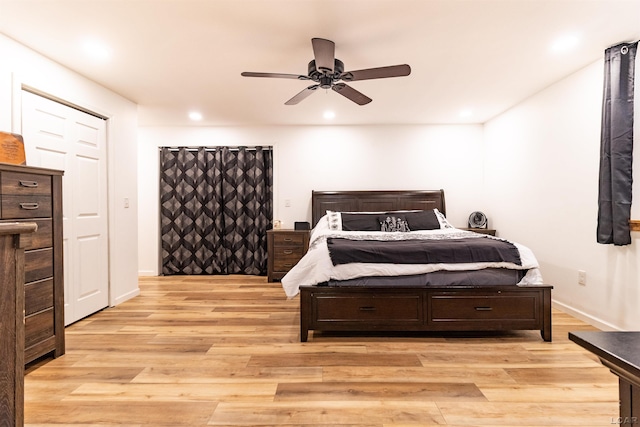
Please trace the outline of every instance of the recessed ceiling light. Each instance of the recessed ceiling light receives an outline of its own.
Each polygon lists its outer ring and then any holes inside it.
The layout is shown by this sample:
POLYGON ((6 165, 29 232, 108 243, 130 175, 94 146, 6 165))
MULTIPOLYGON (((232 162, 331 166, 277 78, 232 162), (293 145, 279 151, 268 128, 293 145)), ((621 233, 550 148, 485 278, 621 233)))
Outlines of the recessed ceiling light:
POLYGON ((83 47, 85 51, 91 58, 102 61, 108 60, 111 56, 110 51, 105 44, 95 40, 88 40, 83 43, 83 47))
POLYGON ((202 114, 196 111, 193 111, 188 114, 189 118, 194 121, 198 121, 202 120, 203 117, 202 114))
POLYGON ((562 36, 553 41, 550 48, 552 52, 559 53, 568 51, 572 49, 578 45, 580 40, 579 36, 575 34, 569 34, 562 36))
POLYGON ((470 109, 464 109, 459 112, 459 117, 464 118, 468 118, 472 116, 473 116, 473 111, 470 109))
POLYGON ((334 119, 336 115, 335 112, 331 111, 326 111, 323 113, 323 117, 328 120, 334 119))

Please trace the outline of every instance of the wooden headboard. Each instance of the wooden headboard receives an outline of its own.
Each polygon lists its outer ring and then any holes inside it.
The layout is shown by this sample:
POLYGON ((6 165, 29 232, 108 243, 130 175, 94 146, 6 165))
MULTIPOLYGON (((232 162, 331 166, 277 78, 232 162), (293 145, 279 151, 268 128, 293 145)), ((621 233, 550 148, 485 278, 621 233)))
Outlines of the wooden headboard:
POLYGON ((325 214, 327 210, 345 212, 382 212, 398 210, 427 210, 436 208, 441 212, 446 215, 444 195, 444 190, 427 190, 423 191, 312 191, 312 226, 316 225, 320 218, 325 214))

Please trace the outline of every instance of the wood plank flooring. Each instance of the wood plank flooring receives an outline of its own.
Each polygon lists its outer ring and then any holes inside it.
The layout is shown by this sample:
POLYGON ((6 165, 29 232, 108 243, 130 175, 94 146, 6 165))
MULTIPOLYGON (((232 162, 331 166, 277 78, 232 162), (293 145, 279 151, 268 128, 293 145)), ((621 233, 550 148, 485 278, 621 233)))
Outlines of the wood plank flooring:
POLYGON ((618 415, 617 379, 596 358, 567 339, 568 331, 595 329, 561 311, 553 310, 553 343, 543 342, 538 331, 498 333, 382 335, 312 334, 308 343, 299 343, 298 299, 287 300, 279 283, 267 283, 265 276, 177 276, 140 279, 141 296, 72 324, 66 331, 68 353, 57 359, 48 359, 29 365, 25 379, 25 425, 30 427, 77 426, 306 426, 397 427, 420 426, 612 426, 618 415))

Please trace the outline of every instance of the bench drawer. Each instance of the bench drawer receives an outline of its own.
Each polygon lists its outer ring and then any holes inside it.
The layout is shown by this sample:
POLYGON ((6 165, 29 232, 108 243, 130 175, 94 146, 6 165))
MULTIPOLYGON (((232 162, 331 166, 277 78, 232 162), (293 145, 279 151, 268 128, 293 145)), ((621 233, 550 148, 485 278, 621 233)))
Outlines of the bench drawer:
POLYGON ((429 316, 430 320, 436 322, 459 322, 484 320, 488 321, 521 320, 536 320, 538 312, 537 296, 520 293, 510 295, 502 291, 501 293, 466 295, 443 293, 433 293, 430 299, 429 316))
POLYGON ((342 321, 375 323, 376 322, 421 322, 421 311, 422 299, 419 294, 411 295, 403 295, 378 297, 374 295, 355 295, 351 296, 345 295, 320 295, 315 300, 315 321, 320 322, 329 322, 342 321))

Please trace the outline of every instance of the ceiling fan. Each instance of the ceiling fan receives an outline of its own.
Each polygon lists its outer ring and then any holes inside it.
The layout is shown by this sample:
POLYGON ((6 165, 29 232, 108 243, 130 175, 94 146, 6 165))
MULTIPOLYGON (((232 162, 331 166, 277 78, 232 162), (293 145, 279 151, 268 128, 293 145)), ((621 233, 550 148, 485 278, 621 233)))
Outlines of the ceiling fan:
POLYGON ((308 75, 285 74, 281 73, 247 72, 242 72, 241 76, 250 77, 283 78, 289 79, 310 80, 316 83, 307 87, 287 101, 284 105, 295 105, 306 98, 319 88, 326 89, 331 89, 359 105, 366 105, 373 100, 340 80, 348 82, 363 80, 408 76, 411 71, 410 65, 405 64, 365 69, 345 72, 343 62, 335 57, 335 42, 320 38, 312 38, 312 45, 315 59, 308 63, 308 75))

